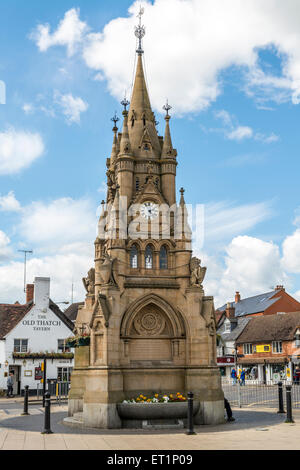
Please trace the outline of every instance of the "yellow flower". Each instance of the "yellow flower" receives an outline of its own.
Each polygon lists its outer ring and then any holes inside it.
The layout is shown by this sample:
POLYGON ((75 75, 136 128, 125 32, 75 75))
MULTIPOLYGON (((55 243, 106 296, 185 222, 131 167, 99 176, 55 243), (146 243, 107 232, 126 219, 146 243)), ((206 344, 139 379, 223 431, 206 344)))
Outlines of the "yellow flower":
POLYGON ((173 396, 174 395, 170 394, 170 398, 173 398, 173 396))
POLYGON ((156 397, 154 398, 158 398, 158 394, 153 395, 156 397))

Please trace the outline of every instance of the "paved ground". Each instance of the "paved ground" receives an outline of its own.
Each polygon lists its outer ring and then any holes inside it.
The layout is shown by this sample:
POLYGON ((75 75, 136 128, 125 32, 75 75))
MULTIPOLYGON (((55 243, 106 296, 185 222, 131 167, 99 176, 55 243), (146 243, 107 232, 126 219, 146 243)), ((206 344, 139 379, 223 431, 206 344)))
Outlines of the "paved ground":
POLYGON ((22 403, 17 400, 7 400, 0 399, 0 449, 5 450, 123 450, 174 450, 259 449, 300 449, 300 411, 294 412, 295 424, 285 424, 285 415, 280 415, 269 409, 234 409, 235 422, 217 426, 199 426, 195 428, 197 435, 188 437, 182 430, 172 431, 100 430, 70 428, 61 423, 66 414, 66 406, 53 405, 51 419, 52 435, 42 435, 43 423, 43 408, 39 405, 30 405, 30 416, 20 416, 22 409, 22 403))

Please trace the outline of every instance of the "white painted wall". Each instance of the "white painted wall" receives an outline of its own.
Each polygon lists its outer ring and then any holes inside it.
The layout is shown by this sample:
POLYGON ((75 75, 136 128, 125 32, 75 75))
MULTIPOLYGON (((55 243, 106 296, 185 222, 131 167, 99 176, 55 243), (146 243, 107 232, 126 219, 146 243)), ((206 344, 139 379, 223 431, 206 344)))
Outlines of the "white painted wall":
MULTIPOLYGON (((36 353, 43 352, 58 352, 58 339, 64 339, 72 336, 72 332, 55 314, 49 307, 49 298, 50 278, 35 278, 35 294, 34 296, 35 304, 32 308, 13 330, 7 334, 5 341, 0 341, 0 389, 6 389, 6 385, 7 377, 4 377, 4 373, 9 371, 9 366, 17 365, 21 366, 20 372, 21 390, 25 385, 29 385, 30 389, 36 388, 39 381, 35 381, 35 367, 41 366, 42 360, 30 360, 26 359, 26 365, 23 364, 24 359, 13 359, 14 343, 14 339, 28 339, 28 352, 36 353), (25 376, 25 371, 32 371, 32 377, 25 376), (5 361, 9 363, 5 368, 5 361)), ((57 378, 57 367, 73 367, 73 360, 63 359, 47 359, 47 378, 57 378)))

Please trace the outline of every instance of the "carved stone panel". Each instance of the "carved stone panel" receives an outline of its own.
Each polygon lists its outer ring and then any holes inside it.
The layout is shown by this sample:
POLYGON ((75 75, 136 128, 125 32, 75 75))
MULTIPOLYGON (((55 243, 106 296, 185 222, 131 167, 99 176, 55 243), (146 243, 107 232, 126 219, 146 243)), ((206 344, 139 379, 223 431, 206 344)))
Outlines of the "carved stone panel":
POLYGON ((154 311, 148 311, 139 313, 134 321, 134 325, 136 330, 140 335, 145 336, 143 335, 150 336, 155 336, 160 335, 163 331, 165 327, 165 320, 161 314, 154 311))

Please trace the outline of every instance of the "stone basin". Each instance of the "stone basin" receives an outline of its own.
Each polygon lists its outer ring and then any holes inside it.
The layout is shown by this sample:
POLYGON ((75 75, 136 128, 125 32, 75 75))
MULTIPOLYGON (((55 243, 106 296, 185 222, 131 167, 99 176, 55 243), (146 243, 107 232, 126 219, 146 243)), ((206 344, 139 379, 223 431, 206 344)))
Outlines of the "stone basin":
MULTIPOLYGON (((121 419, 126 420, 155 420, 168 419, 166 420, 175 419, 183 419, 187 418, 188 406, 187 401, 185 402, 159 403, 125 403, 117 404, 118 413, 121 419)), ((193 405, 193 416, 199 411, 200 401, 194 401, 193 405)))

